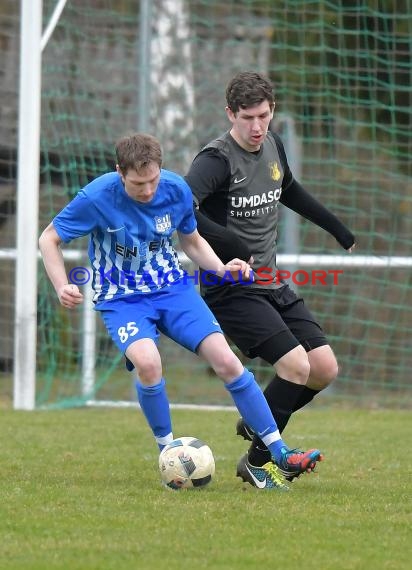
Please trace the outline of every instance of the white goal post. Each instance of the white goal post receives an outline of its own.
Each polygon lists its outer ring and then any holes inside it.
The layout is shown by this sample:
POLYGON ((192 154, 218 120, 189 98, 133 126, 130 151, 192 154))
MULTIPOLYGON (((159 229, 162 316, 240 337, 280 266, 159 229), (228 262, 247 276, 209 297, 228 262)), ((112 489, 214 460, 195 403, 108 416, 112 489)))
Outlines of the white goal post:
POLYGON ((39 174, 41 99, 41 66, 42 52, 51 36, 67 0, 59 0, 42 37, 42 19, 43 4, 42 0, 21 0, 19 100, 18 150, 17 201, 17 232, 16 243, 19 254, 16 258, 14 346, 14 408, 32 410, 35 404, 36 340, 37 330, 37 257, 39 192, 39 174))
POLYGON ((16 259, 15 302, 14 346, 14 408, 32 410, 35 404, 35 381, 37 310, 37 257, 39 190, 40 121, 41 105, 41 60, 42 0, 21 0, 19 112, 18 141, 17 219, 17 250, 19 254, 16 259))

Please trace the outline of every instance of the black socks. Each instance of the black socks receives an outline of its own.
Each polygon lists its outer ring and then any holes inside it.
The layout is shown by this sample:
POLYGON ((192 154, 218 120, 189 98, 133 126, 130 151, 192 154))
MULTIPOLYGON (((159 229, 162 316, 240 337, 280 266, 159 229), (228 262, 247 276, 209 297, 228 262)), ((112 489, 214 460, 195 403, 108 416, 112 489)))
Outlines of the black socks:
POLYGON ((309 388, 305 385, 304 388, 295 404, 293 412, 294 411, 296 411, 302 408, 311 401, 313 400, 313 398, 322 390, 316 390, 309 388))
POLYGON ((264 391, 264 394, 277 424, 280 433, 282 433, 286 426, 292 414, 296 410, 295 406, 299 400, 305 387, 304 385, 294 383, 286 380, 277 375, 273 379, 269 384, 264 391))
MULTIPOLYGON (((286 380, 276 375, 264 391, 265 396, 281 434, 284 430, 293 412, 302 407, 307 403, 311 401, 318 392, 305 387, 304 385, 294 383, 286 380)), ((257 435, 254 435, 248 454, 249 461, 252 465, 261 466, 271 460, 271 454, 257 435)))

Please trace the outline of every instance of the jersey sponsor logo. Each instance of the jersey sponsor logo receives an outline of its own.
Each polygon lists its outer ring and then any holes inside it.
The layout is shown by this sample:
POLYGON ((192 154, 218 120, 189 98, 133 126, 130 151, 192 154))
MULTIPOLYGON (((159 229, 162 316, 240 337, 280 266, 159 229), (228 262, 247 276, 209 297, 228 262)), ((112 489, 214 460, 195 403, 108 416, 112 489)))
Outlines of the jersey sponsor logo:
POLYGON ((281 175, 277 162, 276 161, 273 163, 269 163, 269 170, 271 178, 275 181, 277 181, 280 179, 281 175))
POLYGON ((122 244, 116 242, 115 247, 115 253, 127 259, 131 259, 132 257, 137 258, 138 254, 138 246, 133 246, 133 248, 130 248, 122 244))
POLYGON ((172 226, 171 222, 171 218, 170 214, 166 214, 162 216, 155 216, 154 220, 155 224, 156 231, 160 233, 164 233, 170 230, 172 226))
POLYGON ((169 242, 167 236, 157 241, 143 242, 139 242, 131 248, 123 244, 117 242, 115 245, 115 253, 127 259, 135 258, 139 257, 142 261, 142 259, 147 259, 150 254, 160 251, 162 247, 167 247, 169 242))
POLYGON ((282 191, 281 187, 276 189, 267 191, 261 194, 257 194, 249 196, 239 196, 241 197, 232 196, 231 200, 231 204, 233 208, 240 208, 244 209, 249 208, 253 208, 264 205, 269 204, 276 202, 280 199, 282 191))
POLYGON ((234 184, 238 184, 244 181, 244 179, 245 181, 247 177, 246 176, 242 178, 237 179, 239 178, 236 177, 233 182, 234 184))

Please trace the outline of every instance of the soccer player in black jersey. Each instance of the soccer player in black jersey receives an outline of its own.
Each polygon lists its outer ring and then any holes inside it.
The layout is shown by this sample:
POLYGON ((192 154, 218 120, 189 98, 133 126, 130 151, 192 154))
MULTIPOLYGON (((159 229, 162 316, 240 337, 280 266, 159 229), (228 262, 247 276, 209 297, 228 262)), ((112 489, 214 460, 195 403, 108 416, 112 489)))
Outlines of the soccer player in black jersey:
MULTIPOLYGON (((280 431, 284 430, 292 414, 307 404, 336 378, 338 371, 337 361, 321 327, 304 303, 286 283, 279 280, 276 265, 276 238, 279 202, 330 233, 346 251, 351 252, 355 244, 355 238, 348 228, 330 211, 306 191, 292 175, 281 139, 269 129, 275 106, 272 83, 260 73, 246 71, 237 74, 229 83, 226 90, 226 112, 231 125, 231 129, 204 147, 194 159, 185 179, 193 191, 199 232, 212 246, 224 263, 235 256, 250 262, 256 273, 256 281, 248 285, 218 284, 215 280, 208 284, 207 275, 202 275, 201 293, 217 318, 223 330, 245 355, 251 358, 260 357, 274 366, 275 375, 264 392, 280 431)), ((240 459, 237 469, 237 476, 256 486, 249 470, 263 468, 270 459, 270 452, 241 418, 237 425, 237 433, 252 441, 248 453, 240 459)), ((291 480, 295 475, 285 469, 284 476, 291 480)))

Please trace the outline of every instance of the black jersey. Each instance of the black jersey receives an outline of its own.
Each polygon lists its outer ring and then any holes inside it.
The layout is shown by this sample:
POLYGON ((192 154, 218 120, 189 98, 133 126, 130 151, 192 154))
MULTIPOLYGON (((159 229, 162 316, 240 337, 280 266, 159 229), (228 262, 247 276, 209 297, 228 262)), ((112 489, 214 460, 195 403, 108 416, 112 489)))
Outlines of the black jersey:
POLYGON ((228 132, 204 147, 194 159, 188 173, 185 178, 192 190, 198 211, 197 218, 199 232, 212 246, 224 263, 235 257, 248 261, 251 255, 254 259, 253 270, 260 271, 258 282, 249 286, 254 290, 263 288, 276 288, 283 286, 276 277, 276 242, 279 202, 329 232, 344 249, 350 249, 355 244, 355 238, 348 228, 328 209, 304 189, 291 173, 282 142, 278 135, 269 131, 258 152, 249 152, 240 147, 228 132))
POLYGON ((243 242, 247 244, 254 259, 253 268, 265 268, 264 275, 268 275, 268 281, 263 284, 252 284, 253 287, 268 287, 275 288, 280 286, 275 278, 276 264, 276 242, 278 218, 278 205, 282 192, 293 180, 282 144, 278 136, 269 132, 258 152, 245 151, 227 131, 224 135, 206 145, 195 158, 186 179, 192 190, 200 211, 210 219, 235 234, 243 242))

